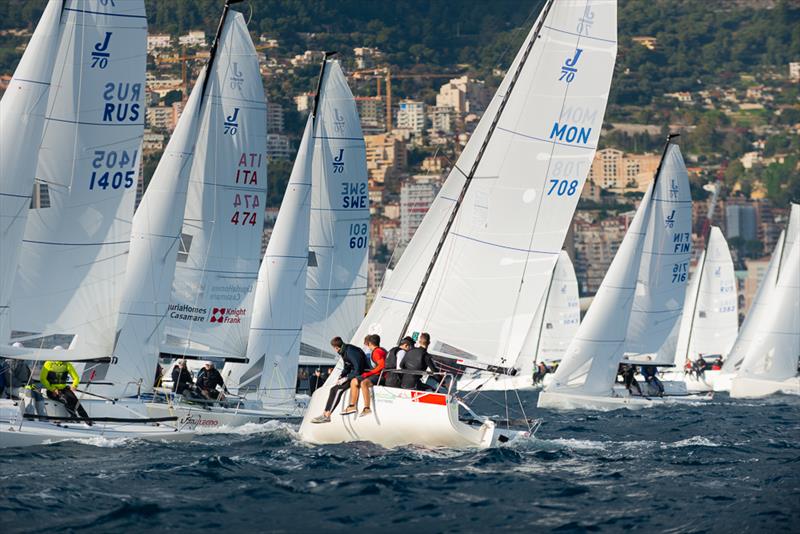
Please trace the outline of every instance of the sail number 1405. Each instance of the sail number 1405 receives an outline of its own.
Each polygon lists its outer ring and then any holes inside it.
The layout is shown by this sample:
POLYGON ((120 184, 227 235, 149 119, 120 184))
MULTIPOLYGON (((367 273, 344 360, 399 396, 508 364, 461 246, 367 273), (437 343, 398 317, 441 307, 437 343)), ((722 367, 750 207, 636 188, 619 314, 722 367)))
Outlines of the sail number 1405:
POLYGON ((130 188, 135 184, 135 172, 134 168, 137 162, 137 150, 133 150, 131 155, 127 150, 113 151, 95 150, 92 162, 92 167, 97 170, 92 171, 89 187, 90 190, 99 189, 111 189, 130 188), (114 171, 117 166, 120 170, 114 171))

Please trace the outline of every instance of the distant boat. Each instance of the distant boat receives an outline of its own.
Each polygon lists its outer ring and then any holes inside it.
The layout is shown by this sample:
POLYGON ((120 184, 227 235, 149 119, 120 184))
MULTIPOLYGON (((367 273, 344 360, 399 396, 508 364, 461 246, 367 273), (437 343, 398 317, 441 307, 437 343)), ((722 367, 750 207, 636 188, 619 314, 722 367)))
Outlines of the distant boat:
POLYGON ((678 146, 668 141, 653 183, 649 187, 598 291, 593 302, 550 383, 540 395, 538 405, 543 408, 608 410, 622 408, 640 408, 652 406, 656 401, 643 396, 632 396, 625 389, 615 385, 620 362, 651 362, 650 354, 658 351, 679 319, 686 286, 691 240, 691 199, 687 172, 678 146))
POLYGON ((754 334, 750 339, 744 339, 738 353, 744 355, 740 366, 731 381, 730 395, 734 398, 761 398, 777 393, 800 395, 800 379, 798 366, 800 358, 800 204, 792 204, 789 223, 776 252, 777 262, 773 272, 769 270, 762 284, 774 286, 772 290, 760 291, 757 298, 768 298, 763 306, 764 312, 757 315, 758 322, 753 324, 754 334))
MULTIPOLYGON (((388 349, 403 336, 429 332, 431 336, 429 351, 446 364, 508 373, 519 355, 550 280, 597 145, 616 55, 616 1, 583 3, 547 2, 477 127, 411 241, 351 341, 360 346, 366 334, 379 334, 388 349)), ((489 447, 517 436, 529 435, 533 427, 512 431, 459 405, 454 384, 446 374, 435 379, 445 381, 446 393, 375 386, 371 416, 359 417, 334 414, 330 423, 313 424, 310 419, 321 414, 332 384, 340 377, 338 370, 314 394, 300 429, 301 439, 315 444, 365 440, 388 446, 410 445, 458 447, 489 447), (470 421, 461 421, 460 408, 470 421)))
POLYGON ((532 322, 519 356, 513 367, 518 371, 515 375, 488 373, 484 371, 478 371, 460 378, 458 382, 458 389, 462 391, 488 391, 492 390, 531 389, 538 385, 533 383, 533 373, 539 363, 543 363, 549 368, 560 361, 570 342, 577 332, 580 322, 579 297, 577 280, 573 265, 567 253, 562 250, 552 273, 549 286, 532 322))

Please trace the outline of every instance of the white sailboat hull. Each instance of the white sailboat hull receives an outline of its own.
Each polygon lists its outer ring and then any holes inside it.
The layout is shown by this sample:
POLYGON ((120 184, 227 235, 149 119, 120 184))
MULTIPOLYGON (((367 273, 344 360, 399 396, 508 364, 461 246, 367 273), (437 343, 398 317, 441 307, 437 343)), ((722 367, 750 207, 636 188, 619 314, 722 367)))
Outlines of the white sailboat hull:
POLYGON ((623 387, 615 387, 610 396, 589 395, 562 391, 544 391, 540 394, 537 407, 564 410, 581 410, 610 411, 619 409, 638 410, 658 406, 686 402, 699 402, 711 400, 712 395, 682 395, 672 396, 668 394, 662 397, 649 397, 631 396, 623 387))
MULTIPOLYGON (((342 404, 333 412, 330 423, 314 424, 309 417, 321 414, 330 388, 325 387, 317 391, 312 398, 308 415, 304 420, 299 431, 301 439, 312 444, 330 444, 359 441, 369 441, 388 448, 414 444, 429 447, 470 448, 488 448, 517 437, 530 437, 529 432, 511 431, 497 428, 494 422, 486 421, 482 424, 470 425, 460 421, 457 401, 451 395, 376 386, 373 390, 372 414, 362 417, 358 415, 341 415, 342 404)), ((364 403, 360 398, 359 413, 364 403)))
POLYGON ((716 379, 721 373, 717 370, 706 370, 704 378, 698 378, 693 375, 683 373, 682 371, 666 373, 663 375, 662 380, 666 387, 668 383, 682 384, 684 389, 684 393, 701 393, 710 392, 715 390, 713 385, 716 379))
POLYGON ((292 406, 268 408, 260 407, 231 408, 218 406, 200 406, 181 403, 154 403, 148 402, 145 406, 149 417, 158 417, 177 416, 179 424, 200 432, 204 430, 217 429, 225 427, 232 428, 251 423, 258 424, 277 419, 298 419, 302 417, 305 406, 300 403, 296 403, 292 406))
POLYGON ((781 393, 791 395, 800 395, 800 377, 794 377, 781 381, 760 379, 745 377, 735 377, 731 380, 730 395, 733 398, 763 398, 775 394, 781 393))
POLYGON ((81 423, 60 423, 26 420, 21 419, 20 408, 16 401, 4 400, 0 402, 0 448, 24 447, 49 444, 67 440, 109 439, 141 439, 151 441, 171 441, 184 442, 193 439, 195 432, 188 430, 178 430, 167 425, 124 423, 95 423, 92 427, 81 423))

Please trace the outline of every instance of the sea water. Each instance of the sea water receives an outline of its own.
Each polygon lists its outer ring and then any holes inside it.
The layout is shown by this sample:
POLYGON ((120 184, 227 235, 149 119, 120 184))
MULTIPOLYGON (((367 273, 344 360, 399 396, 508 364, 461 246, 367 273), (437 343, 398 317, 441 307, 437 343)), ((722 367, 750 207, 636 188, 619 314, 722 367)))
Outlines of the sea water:
MULTIPOLYGON (((61 443, 19 450, 0 450, 0 524, 3 532, 70 531, 116 532, 151 529, 295 532, 343 531, 361 528, 391 532, 488 532, 498 529, 517 530, 687 532, 799 531, 800 527, 800 398, 779 396, 759 401, 739 401, 719 393, 712 402, 665 406, 636 412, 560 412, 535 409, 537 392, 520 393, 526 414, 545 420, 535 439, 488 450, 432 450, 416 447, 386 449, 366 443, 314 447, 298 441, 297 424, 273 422, 239 428, 230 433, 203 434, 188 444, 156 444, 122 440, 61 443)), ((477 411, 505 416, 505 404, 520 414, 514 393, 490 392, 472 402, 477 411)))

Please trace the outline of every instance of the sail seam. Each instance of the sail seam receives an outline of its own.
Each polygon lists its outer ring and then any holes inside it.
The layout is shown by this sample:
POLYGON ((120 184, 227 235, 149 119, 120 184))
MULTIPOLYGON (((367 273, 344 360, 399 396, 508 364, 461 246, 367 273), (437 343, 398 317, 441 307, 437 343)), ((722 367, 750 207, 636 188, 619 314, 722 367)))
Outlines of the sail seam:
POLYGON ((143 15, 133 15, 117 13, 112 13, 95 11, 78 9, 76 8, 68 8, 66 7, 62 10, 72 12, 88 14, 93 14, 114 17, 129 18, 133 18, 146 20, 148 18, 143 15))

